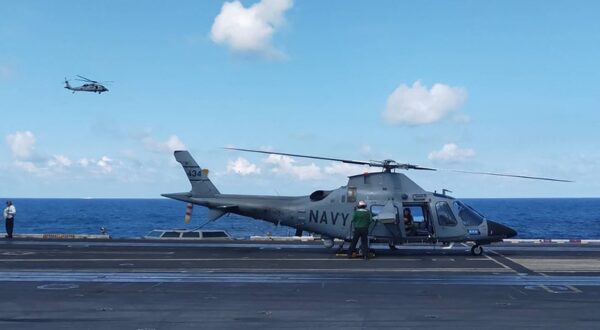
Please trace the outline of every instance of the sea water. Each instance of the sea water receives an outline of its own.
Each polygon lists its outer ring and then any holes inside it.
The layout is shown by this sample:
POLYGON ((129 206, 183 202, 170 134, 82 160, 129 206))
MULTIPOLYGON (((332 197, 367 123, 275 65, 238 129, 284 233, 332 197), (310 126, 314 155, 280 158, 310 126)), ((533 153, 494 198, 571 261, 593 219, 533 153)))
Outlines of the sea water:
MULTIPOLYGON (((12 199, 18 211, 15 220, 15 233, 56 233, 99 234, 101 226, 106 228, 112 237, 140 237, 154 229, 165 229, 182 228, 193 229, 203 225, 205 229, 222 229, 237 237, 248 237, 252 235, 294 235, 295 229, 236 215, 227 215, 214 222, 206 223, 207 208, 194 206, 192 221, 188 224, 184 223, 186 203, 165 199, 12 199)), ((470 205, 487 218, 509 226, 518 231, 518 238, 557 238, 580 239, 600 239, 600 198, 538 198, 533 199, 464 199, 463 201, 470 205)))

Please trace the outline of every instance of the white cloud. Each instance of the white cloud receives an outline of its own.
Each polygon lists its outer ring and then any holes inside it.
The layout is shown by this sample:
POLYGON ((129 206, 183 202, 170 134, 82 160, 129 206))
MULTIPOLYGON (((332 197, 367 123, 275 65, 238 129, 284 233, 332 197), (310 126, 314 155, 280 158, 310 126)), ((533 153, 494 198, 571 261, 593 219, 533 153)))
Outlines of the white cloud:
POLYGON ((72 164, 71 160, 61 155, 56 155, 42 161, 15 160, 14 164, 16 167, 29 173, 31 173, 41 177, 49 177, 65 171, 65 169, 70 168, 72 164))
POLYGON ((339 175, 350 176, 364 173, 369 171, 369 167, 365 165, 356 165, 344 163, 331 163, 331 165, 325 167, 323 171, 327 174, 339 175))
POLYGON ((6 141, 13 155, 17 159, 23 160, 30 158, 33 154, 35 146, 36 140, 34 134, 30 131, 26 131, 22 132, 18 131, 16 133, 10 134, 6 137, 6 141))
POLYGON ((106 156, 102 156, 96 163, 96 164, 102 173, 109 173, 113 171, 113 168, 114 160, 106 156))
POLYGON ((443 146, 441 150, 431 152, 428 156, 428 159, 433 161, 450 162, 463 161, 473 157, 475 154, 475 150, 466 148, 464 149, 459 148, 456 144, 450 143, 443 146))
POLYGON ((282 57, 283 53, 273 47, 271 43, 273 35, 279 27, 285 23, 284 13, 293 6, 293 0, 263 0, 246 8, 238 0, 224 3, 220 12, 215 19, 210 34, 211 39, 216 43, 225 45, 235 52, 256 54, 267 57, 282 57))
POLYGON ((433 123, 442 119, 450 113, 461 107, 467 97, 466 90, 460 87, 453 87, 438 83, 434 84, 429 90, 426 86, 421 85, 420 81, 415 81, 412 86, 402 84, 388 97, 386 108, 383 113, 383 117, 389 124, 400 124, 417 125, 433 123))
POLYGON ((89 173, 96 175, 105 175, 114 173, 114 169, 118 166, 122 166, 122 162, 113 159, 107 156, 103 156, 98 159, 92 158, 82 158, 77 161, 77 165, 85 169, 89 173))
POLYGON ((72 165, 72 161, 68 158, 66 156, 60 155, 55 155, 47 161, 48 166, 53 167, 69 167, 72 165))
POLYGON ((90 165, 91 161, 86 158, 83 158, 78 161, 78 163, 79 165, 85 168, 86 167, 90 165))
POLYGON ((160 152, 158 153, 167 152, 172 152, 176 150, 184 150, 187 148, 180 139, 175 135, 171 135, 167 140, 163 142, 157 141, 151 136, 148 134, 143 136, 141 140, 147 150, 154 152, 160 152))
MULTIPOLYGON (((87 173, 96 174, 111 174, 116 166, 121 166, 122 162, 113 160, 107 156, 103 156, 98 159, 90 158, 82 158, 75 162, 66 156, 61 154, 49 156, 44 153, 40 153, 35 151, 36 137, 32 132, 28 131, 17 132, 7 135, 6 142, 12 153, 14 160, 13 166, 19 169, 36 175, 40 177, 51 177, 63 173, 67 173, 66 170, 76 167, 86 169, 87 173)), ((77 175, 82 173, 78 171, 70 174, 77 175)))
POLYGON ((321 169, 316 165, 312 163, 308 165, 295 165, 296 161, 290 157, 286 156, 278 155, 270 155, 264 160, 268 164, 276 166, 271 169, 272 172, 282 174, 289 174, 300 180, 312 180, 321 179, 322 177, 321 169))
POLYGON ((21 170, 41 176, 49 176, 71 166, 72 162, 68 157, 61 155, 46 156, 35 151, 36 137, 31 131, 17 132, 7 135, 6 142, 11 152, 14 159, 14 165, 21 170))
POLYGON ((260 168, 257 165, 250 162, 246 159, 239 156, 235 161, 228 161, 227 169, 227 173, 234 173, 239 174, 244 176, 251 174, 260 174, 261 172, 260 168))

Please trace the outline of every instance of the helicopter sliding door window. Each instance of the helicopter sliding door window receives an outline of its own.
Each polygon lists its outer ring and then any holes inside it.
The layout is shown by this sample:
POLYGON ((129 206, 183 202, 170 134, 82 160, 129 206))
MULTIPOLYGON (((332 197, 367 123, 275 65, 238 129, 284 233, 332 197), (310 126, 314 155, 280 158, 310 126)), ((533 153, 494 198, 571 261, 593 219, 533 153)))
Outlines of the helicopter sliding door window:
POLYGON ((436 211, 438 219, 438 223, 442 226, 455 226, 457 225, 457 221, 453 214, 453 213, 450 207, 447 202, 441 201, 436 203, 436 211))
POLYGON ((347 192, 347 202, 350 203, 355 203, 357 198, 356 196, 357 194, 357 188, 355 187, 348 187, 347 192))

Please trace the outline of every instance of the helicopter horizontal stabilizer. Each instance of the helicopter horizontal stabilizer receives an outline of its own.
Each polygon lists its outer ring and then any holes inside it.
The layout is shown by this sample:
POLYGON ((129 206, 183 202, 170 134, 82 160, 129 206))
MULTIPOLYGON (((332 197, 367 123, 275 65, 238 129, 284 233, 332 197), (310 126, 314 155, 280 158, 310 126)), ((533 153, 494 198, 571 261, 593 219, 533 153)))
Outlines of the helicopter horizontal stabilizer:
POLYGON ((233 210, 239 208, 236 206, 232 206, 229 205, 225 206, 221 206, 214 208, 209 208, 209 211, 207 217, 207 221, 214 221, 233 210))
POLYGON ((169 193, 161 194, 161 196, 181 201, 187 202, 191 202, 191 192, 183 192, 179 193, 169 193))

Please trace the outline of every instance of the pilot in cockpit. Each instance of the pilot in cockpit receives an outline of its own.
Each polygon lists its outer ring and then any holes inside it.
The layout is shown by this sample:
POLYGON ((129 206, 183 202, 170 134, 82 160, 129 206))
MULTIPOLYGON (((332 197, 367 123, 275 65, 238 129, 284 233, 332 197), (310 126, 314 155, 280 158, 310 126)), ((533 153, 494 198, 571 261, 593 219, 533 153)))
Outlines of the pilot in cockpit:
POLYGON ((416 232, 415 229, 414 219, 411 212, 410 208, 404 208, 403 211, 403 215, 405 228, 407 236, 410 235, 415 235, 416 232))

